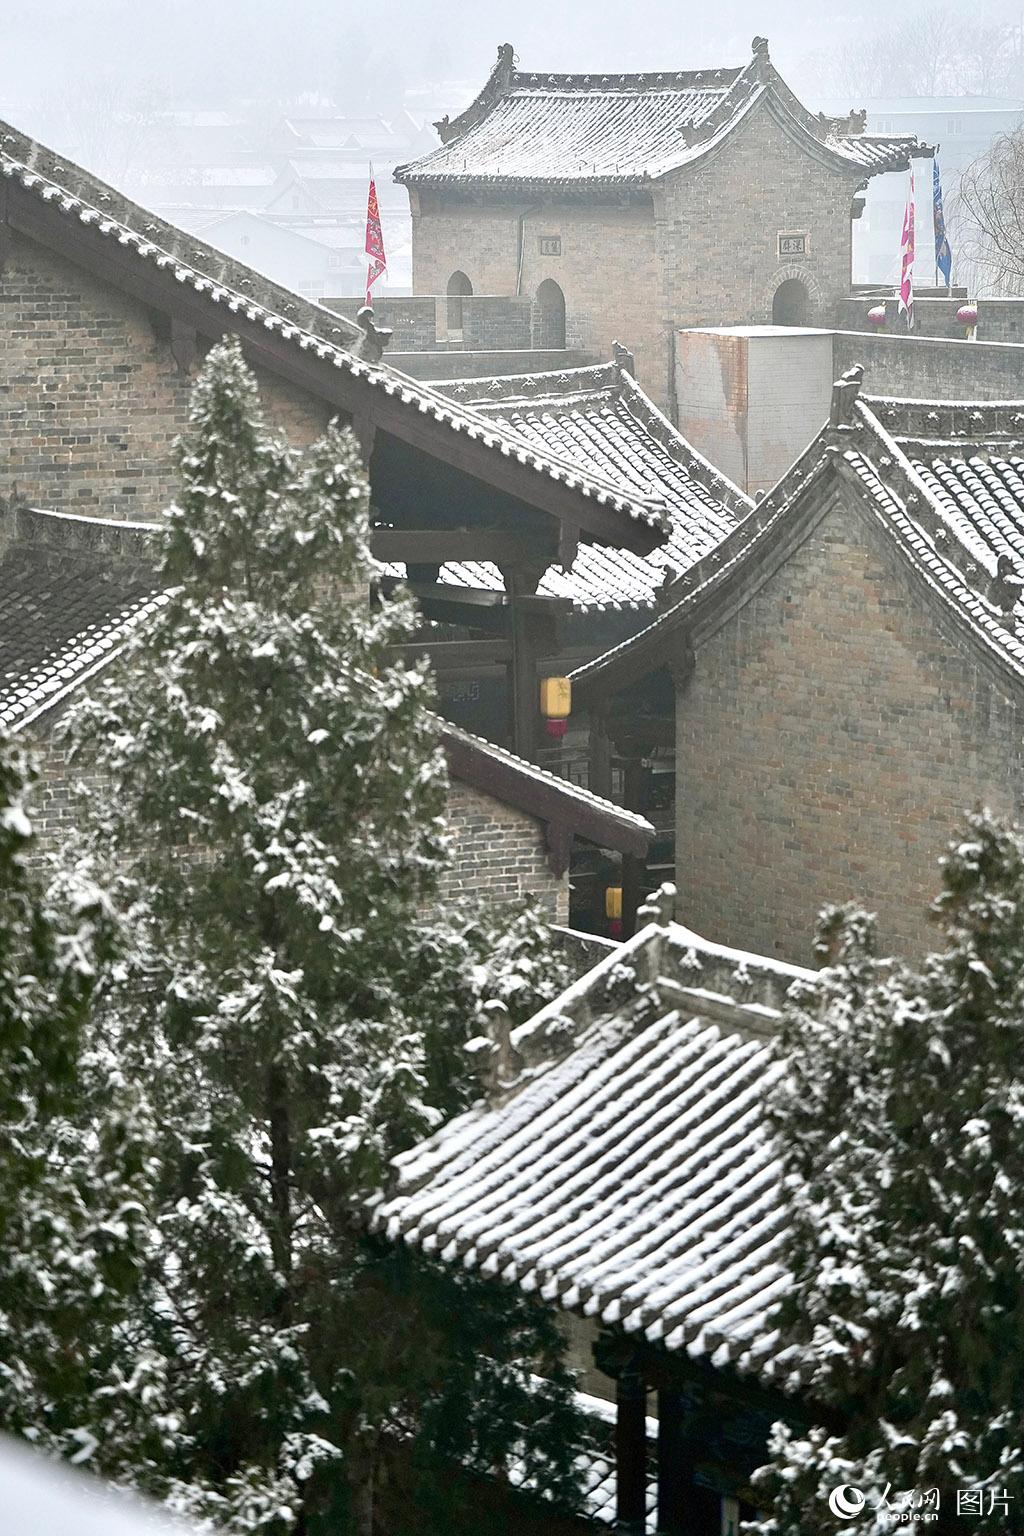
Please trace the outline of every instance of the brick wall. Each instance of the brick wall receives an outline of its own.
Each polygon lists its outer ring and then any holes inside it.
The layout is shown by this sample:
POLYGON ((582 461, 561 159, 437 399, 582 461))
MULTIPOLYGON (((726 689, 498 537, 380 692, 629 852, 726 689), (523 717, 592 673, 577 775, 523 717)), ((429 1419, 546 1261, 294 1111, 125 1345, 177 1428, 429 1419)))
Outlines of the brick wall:
POLYGON ((851 268, 851 208, 862 171, 828 167, 800 148, 761 102, 729 136, 719 151, 664 179, 656 196, 657 227, 664 310, 674 327, 769 323, 775 291, 786 279, 795 278, 805 284, 810 300, 808 325, 832 325, 837 301, 849 292, 851 268), (807 251, 803 256, 779 258, 779 234, 805 234, 807 251))
POLYGON ((833 343, 833 368, 837 376, 854 362, 865 365, 865 393, 918 399, 991 400, 1024 398, 1024 346, 1004 343, 932 338, 904 334, 835 332, 833 343))
POLYGON ((739 612, 697 649, 695 673, 677 704, 677 871, 679 919, 715 940, 808 964, 816 912, 828 901, 856 900, 879 915, 881 943, 913 956, 927 949, 933 936, 926 909, 939 887, 938 859, 968 810, 981 801, 1000 814, 1019 814, 1024 773, 1024 704, 986 668, 953 624, 924 599, 915 578, 865 512, 836 499, 815 531, 739 612))
POLYGON ((682 434, 748 494, 772 487, 795 460, 828 418, 833 376, 833 333, 776 327, 759 330, 745 329, 687 330, 676 333, 677 419, 682 434))
POLYGON ((657 277, 653 206, 649 203, 628 207, 550 203, 538 210, 534 202, 478 204, 413 193, 413 281, 416 294, 445 294, 450 276, 458 269, 470 279, 475 293, 516 295, 519 257, 519 218, 524 216, 521 294, 532 301, 542 281, 552 279, 563 291, 566 309, 566 344, 605 360, 611 357, 613 340, 620 340, 635 352, 639 382, 663 406, 669 395, 669 328, 659 315, 660 288, 657 277), (561 255, 540 254, 540 236, 559 236, 561 255))
POLYGON ((568 876, 557 879, 549 867, 542 825, 522 812, 486 795, 455 779, 449 787, 448 816, 455 843, 455 864, 442 883, 441 900, 463 897, 483 898, 501 902, 535 897, 556 922, 566 923, 568 916, 568 876))
MULTIPOLYGON (((167 339, 160 336, 145 307, 34 244, 15 237, 0 275, 0 493, 9 491, 14 481, 30 503, 47 508, 129 519, 154 517, 173 498, 178 486, 171 445, 185 423, 191 379, 178 371, 167 339)), ((330 413, 323 403, 272 375, 256 371, 267 416, 299 445, 321 433, 330 413)))
MULTIPOLYGON (((402 297, 382 297, 374 301, 375 320, 395 332, 387 354, 390 361, 393 353, 435 351, 440 349, 475 350, 529 349, 533 344, 537 323, 532 302, 529 296, 475 294, 461 298, 462 328, 450 336, 448 329, 448 301, 442 289, 442 296, 425 294, 402 297)), ((325 299, 325 306, 353 320, 364 302, 362 298, 325 299)))
MULTIPOLYGON (((566 923, 568 916, 568 875, 556 880, 547 859, 543 828, 535 819, 456 780, 450 782, 446 809, 454 839, 454 863, 442 881, 437 900, 443 904, 462 896, 502 903, 534 897, 555 922, 566 923)), ((70 766, 66 752, 46 729, 31 737, 39 775, 29 808, 38 838, 37 853, 40 858, 65 847, 75 827, 77 807, 73 785, 79 781, 95 791, 102 791, 106 782, 99 772, 81 761, 70 766)))
MULTIPOLYGON (((1024 343, 1024 297, 983 297, 975 301, 978 312, 977 337, 984 342, 1024 343)), ((916 295, 914 306, 914 334, 963 340, 965 336, 964 328, 956 319, 957 309, 968 300, 962 289, 959 295, 935 297, 916 295)), ((898 302, 892 293, 859 294, 844 299, 838 310, 838 323, 845 330, 860 330, 877 333, 867 318, 868 310, 883 304, 886 310, 886 327, 889 332, 906 335, 906 320, 898 315, 898 302)))
POLYGON ((427 381, 438 381, 468 378, 482 378, 561 370, 586 366, 597 360, 589 354, 571 349, 474 351, 454 350, 431 352, 388 352, 388 359, 393 366, 415 378, 427 381))

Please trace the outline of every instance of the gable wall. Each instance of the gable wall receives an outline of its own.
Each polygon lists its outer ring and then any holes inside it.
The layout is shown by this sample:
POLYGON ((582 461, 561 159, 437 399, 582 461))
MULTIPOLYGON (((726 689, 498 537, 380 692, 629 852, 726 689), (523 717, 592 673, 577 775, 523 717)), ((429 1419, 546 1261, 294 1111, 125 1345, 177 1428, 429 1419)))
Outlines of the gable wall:
POLYGON ((556 879, 548 862, 543 825, 530 816, 456 779, 450 780, 448 792, 447 812, 454 841, 454 863, 442 881, 440 899, 444 902, 465 898, 498 902, 513 902, 529 898, 536 900, 554 922, 567 923, 569 896, 568 874, 556 879))
POLYGON ((661 181, 656 194, 658 252, 663 284, 663 308, 674 326, 759 324, 771 322, 773 294, 786 278, 803 280, 813 303, 808 325, 833 324, 837 305, 850 291, 852 198, 864 172, 827 166, 797 143, 761 103, 730 135, 720 149, 661 181), (805 257, 778 257, 779 233, 803 233, 808 237, 805 257))
POLYGON ((923 954, 936 937, 925 910, 939 889, 938 858, 978 801, 1003 814, 1019 814, 1024 781, 1024 703, 994 684, 952 622, 925 601, 914 577, 867 513, 834 499, 823 521, 753 599, 697 650, 695 672, 677 702, 677 871, 679 919, 711 939, 809 964, 816 913, 826 902, 854 900, 878 914, 881 944, 911 955, 923 954))
MULTIPOLYGON (((179 372, 167 339, 160 340, 146 307, 32 242, 15 237, 0 274, 0 494, 9 494, 14 482, 32 506, 135 520, 155 517, 172 499, 179 485, 172 454, 173 440, 185 425, 191 378, 179 372)), ((330 412, 322 402, 262 370, 256 370, 267 417, 299 445, 310 441, 324 428, 330 412)))

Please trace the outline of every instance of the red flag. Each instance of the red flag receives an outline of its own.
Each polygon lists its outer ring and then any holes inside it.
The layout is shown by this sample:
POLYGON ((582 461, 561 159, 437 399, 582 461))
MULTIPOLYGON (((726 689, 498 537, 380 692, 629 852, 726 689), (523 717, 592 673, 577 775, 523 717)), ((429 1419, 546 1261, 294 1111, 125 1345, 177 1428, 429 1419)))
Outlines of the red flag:
POLYGON ((899 294, 898 312, 907 316, 908 329, 913 327, 913 269, 915 250, 915 206, 914 173, 911 167, 909 193, 905 211, 901 244, 901 280, 899 294))
POLYGON ((365 246, 368 263, 365 304, 371 305, 371 287, 387 269, 385 250, 373 170, 371 164, 368 197, 365 246))

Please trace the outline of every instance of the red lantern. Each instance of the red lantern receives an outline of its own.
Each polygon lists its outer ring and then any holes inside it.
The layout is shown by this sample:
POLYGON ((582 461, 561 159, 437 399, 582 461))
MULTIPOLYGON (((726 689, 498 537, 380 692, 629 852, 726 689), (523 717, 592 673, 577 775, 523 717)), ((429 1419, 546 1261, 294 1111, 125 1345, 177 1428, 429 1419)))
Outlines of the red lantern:
POLYGON ((956 313, 956 321, 965 328, 965 338, 970 339, 977 326, 978 320, 978 309, 976 304, 968 303, 959 307, 956 313))
POLYGON ((885 325, 887 317, 886 305, 876 305, 867 311, 867 319, 870 324, 875 327, 881 327, 885 325))

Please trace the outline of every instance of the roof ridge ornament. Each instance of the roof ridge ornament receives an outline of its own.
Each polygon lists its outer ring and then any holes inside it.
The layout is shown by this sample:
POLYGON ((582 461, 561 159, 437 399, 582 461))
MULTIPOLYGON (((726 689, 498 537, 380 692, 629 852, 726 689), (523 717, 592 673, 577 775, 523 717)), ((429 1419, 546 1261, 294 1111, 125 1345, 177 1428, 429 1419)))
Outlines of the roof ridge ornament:
POLYGON ((353 348, 355 355, 367 363, 379 363, 382 359, 384 351, 392 339, 393 332, 391 328, 375 326, 373 306, 363 305, 356 314, 356 322, 364 333, 353 348))
POLYGON ((839 380, 834 382, 832 388, 829 422, 830 427, 851 427, 853 423, 853 408, 859 396, 864 376, 864 367, 859 364, 854 364, 842 374, 839 380))
POLYGON ((771 65, 769 54, 769 43, 767 38, 762 36, 755 36, 751 44, 753 70, 761 84, 767 81, 771 65))

